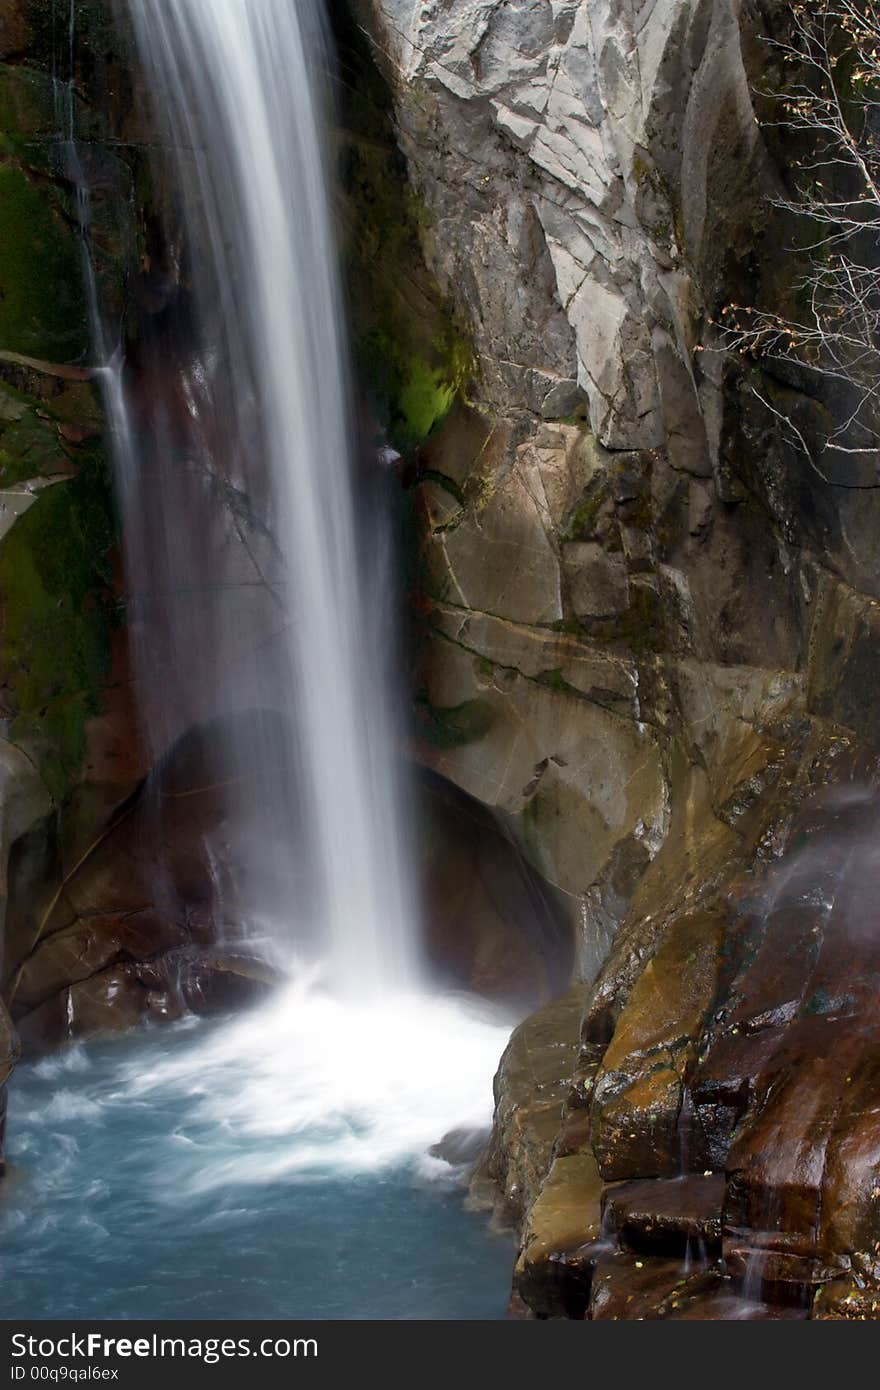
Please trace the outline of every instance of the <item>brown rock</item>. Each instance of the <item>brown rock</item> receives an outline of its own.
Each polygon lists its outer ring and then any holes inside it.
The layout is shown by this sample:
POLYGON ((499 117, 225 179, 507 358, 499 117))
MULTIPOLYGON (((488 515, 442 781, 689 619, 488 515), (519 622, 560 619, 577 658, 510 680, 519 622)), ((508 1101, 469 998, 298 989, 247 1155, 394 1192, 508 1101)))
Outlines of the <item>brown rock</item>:
POLYGON ((682 1159, 678 1138, 678 1124, 687 1073, 695 1057, 696 1042, 715 993, 719 967, 719 952, 725 925, 722 915, 705 912, 679 918, 669 926, 657 951, 636 982, 622 1012, 596 1078, 592 1107, 593 1143, 602 1176, 607 1180, 653 1175, 670 1177, 681 1171, 682 1159))
POLYGON ((189 938, 183 926, 168 921, 150 908, 140 912, 91 916, 77 919, 71 926, 46 938, 25 962, 20 975, 15 996, 15 1004, 18 1015, 29 1012, 65 986, 84 980, 120 960, 145 960, 185 943, 189 938))
POLYGON ((722 1291, 703 1294, 689 1299, 667 1314, 668 1320, 804 1320, 808 1315, 806 1310, 748 1300, 732 1292, 722 1291))
POLYGON ((818 1290, 813 1303, 811 1317, 816 1320, 880 1320, 880 1287, 875 1283, 859 1284, 853 1276, 829 1282, 818 1290))
POLYGON ((601 1225, 600 1199, 602 1184, 592 1153, 556 1157, 527 1218, 523 1244, 514 1272, 514 1289, 537 1315, 543 1317, 582 1317, 588 1302, 593 1265, 588 1246, 598 1237, 601 1225))
POLYGON ((576 987, 564 996, 536 1012, 516 1029, 502 1058, 495 1081, 496 1108, 492 1142, 475 1179, 478 1189, 487 1182, 500 1190, 503 1215, 520 1225, 533 1203, 550 1168, 552 1154, 579 1057, 579 1031, 583 993, 582 987, 576 987))
POLYGON ((574 942, 568 914, 556 895, 528 863, 508 830, 491 810, 439 776, 423 770, 418 779, 419 821, 416 843, 421 851, 422 897, 427 951, 436 974, 455 988, 463 988, 500 1003, 515 1006, 520 1014, 560 995, 571 979, 574 942))
POLYGON ((596 1264, 587 1316, 591 1320, 653 1320, 672 1316, 696 1295, 713 1292, 721 1282, 721 1271, 703 1264, 691 1265, 677 1261, 652 1258, 640 1258, 633 1254, 615 1253, 600 1257, 596 1264))
POLYGON ((614 1232, 625 1245, 635 1251, 682 1255, 689 1251, 703 1255, 721 1253, 721 1213, 725 1187, 724 1173, 716 1173, 706 1176, 690 1175, 677 1179, 627 1182, 607 1189, 603 1196, 603 1230, 607 1234, 614 1232))
POLYGON ((30 32, 25 17, 23 0, 0 0, 0 54, 6 62, 25 51, 30 40, 30 32))
POLYGON ((170 1000, 172 1008, 204 1015, 228 1012, 249 1006, 266 997, 282 981, 280 973, 264 961, 239 953, 188 949, 169 953, 155 961, 149 961, 137 967, 138 977, 149 990, 170 1000))

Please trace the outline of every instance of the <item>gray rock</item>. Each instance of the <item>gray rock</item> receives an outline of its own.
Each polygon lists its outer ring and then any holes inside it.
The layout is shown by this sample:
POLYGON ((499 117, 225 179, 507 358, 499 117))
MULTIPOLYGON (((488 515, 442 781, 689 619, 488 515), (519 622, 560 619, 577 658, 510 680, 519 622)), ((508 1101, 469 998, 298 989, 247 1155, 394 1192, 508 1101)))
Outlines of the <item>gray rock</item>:
POLYGON ((598 543, 576 543, 563 546, 563 562, 567 578, 573 611, 579 617, 605 617, 625 612, 629 603, 629 586, 626 563, 622 558, 607 553, 598 543))

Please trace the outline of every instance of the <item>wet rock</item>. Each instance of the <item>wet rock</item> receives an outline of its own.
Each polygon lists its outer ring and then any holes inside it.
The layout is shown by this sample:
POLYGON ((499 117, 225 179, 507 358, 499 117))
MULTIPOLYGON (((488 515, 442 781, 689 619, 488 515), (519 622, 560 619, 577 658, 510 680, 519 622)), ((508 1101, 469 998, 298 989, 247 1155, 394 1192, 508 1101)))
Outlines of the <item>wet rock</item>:
POLYGON ((817 1244, 821 1251, 850 1253, 853 1263, 862 1275, 880 1281, 880 1133, 877 1121, 880 1108, 880 1076, 873 1050, 868 1047, 858 1068, 844 1077, 844 1095, 827 1147, 817 1244))
POLYGON ((519 1294, 513 1292, 508 1303, 507 1316, 508 1320, 517 1321, 535 1320, 536 1315, 531 1310, 519 1294))
MULTIPOLYGON (((124 803, 107 828, 84 846, 61 844, 56 850, 62 860, 58 877, 36 892, 26 856, 20 861, 21 876, 13 894, 5 962, 7 998, 24 1036, 48 1047, 52 1039, 86 1035, 91 1019, 100 1030, 113 1026, 109 1015, 117 1008, 121 1029, 152 1013, 170 1017, 186 1008, 213 1010, 252 997, 259 984, 247 984, 242 970, 225 970, 219 953, 201 980, 188 948, 208 946, 219 934, 226 915, 235 916, 235 896, 224 874, 222 848, 228 833, 228 794, 241 770, 235 759, 246 745, 247 725, 230 738, 222 727, 193 731, 168 754, 137 794, 124 803), (138 972, 141 965, 162 959, 190 961, 184 981, 146 985, 138 972), (150 997, 171 990, 174 1003, 150 997)), ((34 850, 36 881, 45 869, 45 857, 34 850)), ((250 736, 260 738, 260 729, 250 727, 250 736)))
POLYGON ((714 997, 719 971, 719 952, 725 924, 721 914, 700 913, 675 920, 633 987, 597 1073, 592 1102, 593 1147, 605 1181, 644 1175, 671 1176, 681 1168, 678 1125, 686 1079, 695 1057, 695 1043, 714 997))
POLYGON ((691 1095, 694 1107, 696 1139, 701 1159, 717 1167, 725 1165, 735 1128, 749 1108, 755 1096, 757 1079, 763 1067, 772 1055, 782 1036, 782 1027, 770 1027, 751 1036, 739 1030, 726 1030, 714 1039, 693 1082, 691 1095))
MULTIPOLYGON (((723 1251, 724 1265, 736 1288, 748 1299, 769 1301, 778 1306, 790 1306, 806 1310, 810 1307, 814 1291, 827 1281, 838 1278, 844 1266, 825 1263, 797 1248, 786 1249, 787 1237, 776 1231, 739 1231, 732 1229, 725 1237, 723 1251)), ((796 1236, 787 1241, 795 1248, 799 1243, 796 1236)))
POLYGON ((211 1015, 237 1011, 262 1000, 281 980, 280 974, 264 962, 244 955, 186 948, 145 962, 127 961, 90 975, 56 994, 23 1016, 19 1028, 25 1056, 38 1056, 71 1040, 100 1034, 124 1032, 143 1023, 173 1022, 188 1013, 211 1015))
POLYGON ((850 1277, 832 1281, 823 1286, 817 1293, 813 1303, 811 1315, 814 1320, 880 1320, 880 1286, 873 1284, 860 1285, 855 1278, 850 1277))
POLYGON ((641 1259, 635 1255, 617 1252, 600 1257, 596 1263, 587 1315, 590 1320, 621 1320, 660 1319, 674 1315, 696 1296, 712 1294, 720 1285, 722 1276, 718 1269, 699 1263, 693 1266, 673 1260, 641 1259))
MULTIPOLYGON (((872 1046, 867 1035, 853 1037, 848 1028, 828 1019, 802 1020, 788 1029, 758 1080, 759 1099, 740 1125, 728 1156, 729 1186, 724 1221, 733 1231, 725 1246, 730 1267, 745 1278, 753 1275, 762 1287, 788 1286, 794 1291, 824 1282, 856 1251, 867 1248, 868 1258, 875 1258, 869 1244, 878 1235, 871 1194, 878 1182, 876 1150, 868 1149, 867 1163, 856 1167, 851 1177, 853 1204, 843 1203, 836 1226, 833 1218, 821 1227, 826 1187, 825 1171, 837 1142, 836 1132, 843 1098, 872 1046), (848 1243, 855 1235, 858 1245, 848 1243)), ((841 1155, 831 1165, 839 1182, 841 1155)))
POLYGON ((284 978, 281 972, 258 958, 234 952, 195 950, 191 948, 174 952, 139 965, 137 969, 138 978, 153 993, 168 1000, 169 1010, 207 1015, 237 1011, 257 1003, 280 984, 284 978))
POLYGON ((491 1144, 475 1178, 476 1190, 485 1194, 493 1201, 496 1187, 500 1194, 501 1212, 508 1219, 520 1224, 533 1204, 551 1164, 553 1150, 578 1062, 582 990, 576 989, 538 1011, 516 1029, 501 1060, 495 1080, 495 1121, 491 1144))
POLYGON ((589 1244, 599 1236, 601 1224, 600 1199, 602 1184, 592 1153, 587 1152, 555 1158, 540 1191, 527 1216, 522 1247, 514 1272, 514 1290, 538 1317, 582 1317, 589 1298, 594 1260, 589 1244))
POLYGON ((454 1167, 462 1167, 476 1163, 484 1151, 491 1131, 487 1128, 459 1128, 451 1130, 429 1149, 430 1154, 454 1167))
POLYGON ((98 1033, 126 1031, 141 1021, 149 1013, 150 1000, 134 965, 122 965, 95 975, 88 979, 72 986, 67 992, 67 1037, 87 1037, 98 1033))
POLYGON ((151 1000, 148 992, 138 978, 135 967, 129 964, 117 966, 92 976, 64 990, 24 1016, 18 1025, 25 1056, 36 1056, 56 1048, 68 1040, 97 1034, 123 1032, 144 1021, 150 1013, 151 1000))
POLYGON ((724 1173, 708 1175, 689 1175, 676 1179, 627 1182, 606 1189, 603 1198, 603 1231, 614 1234, 633 1251, 684 1255, 688 1252, 703 1258, 721 1253, 721 1216, 725 1190, 724 1173))
POLYGON ((29 1012, 65 986, 88 979, 118 959, 145 960, 185 943, 189 938, 183 927, 167 920, 151 909, 123 914, 98 915, 77 919, 71 927, 56 932, 43 941, 22 966, 14 999, 17 1014, 29 1012))
POLYGON ((17 1033, 5 1004, 0 1000, 0 1088, 4 1087, 14 1068, 20 1052, 20 1043, 17 1033))
POLYGON ((804 1320, 807 1316, 807 1311, 745 1299, 730 1291, 698 1295, 681 1302, 677 1308, 669 1311, 666 1316, 670 1320, 804 1320))

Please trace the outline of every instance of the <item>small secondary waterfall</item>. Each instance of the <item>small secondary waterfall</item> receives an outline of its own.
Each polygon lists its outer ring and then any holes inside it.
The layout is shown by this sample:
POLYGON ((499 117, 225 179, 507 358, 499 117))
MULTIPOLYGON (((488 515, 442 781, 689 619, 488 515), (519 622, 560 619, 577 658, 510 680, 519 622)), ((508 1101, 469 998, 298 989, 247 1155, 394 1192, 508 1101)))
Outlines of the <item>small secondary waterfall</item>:
POLYGON ((147 725, 158 751, 180 727, 216 715, 252 711, 258 733, 230 752, 237 771, 228 817, 238 838, 228 857, 244 859, 244 910, 272 932, 281 920, 299 916, 314 953, 325 955, 334 987, 363 996, 412 985, 417 977, 417 908, 399 800, 390 724, 395 706, 387 672, 394 643, 387 624, 387 528, 355 476, 346 359, 324 146, 326 53, 322 16, 314 0, 127 0, 161 130, 171 149, 187 244, 192 359, 173 391, 154 390, 134 431, 129 418, 115 420, 135 632, 142 629, 139 672, 147 725), (297 838, 307 845, 298 877, 286 872, 297 838), (291 769, 296 791, 284 787, 279 768, 291 769))

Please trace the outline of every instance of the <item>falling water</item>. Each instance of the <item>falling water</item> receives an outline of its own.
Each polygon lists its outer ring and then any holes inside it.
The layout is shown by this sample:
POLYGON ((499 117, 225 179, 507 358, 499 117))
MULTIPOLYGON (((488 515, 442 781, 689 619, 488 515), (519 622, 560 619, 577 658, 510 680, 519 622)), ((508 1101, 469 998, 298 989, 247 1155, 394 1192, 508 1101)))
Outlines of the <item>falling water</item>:
MULTIPOLYGON (((325 954, 335 987, 362 997, 413 983, 417 972, 417 916, 389 727, 394 707, 388 668, 394 645, 387 623, 387 526, 352 467, 352 425, 324 146, 327 58, 320 10, 310 0, 129 0, 137 41, 165 138, 172 148, 188 248, 193 350, 181 384, 184 444, 165 390, 155 386, 141 433, 154 436, 137 458, 122 448, 122 493, 136 631, 142 629, 141 685, 148 726, 160 749, 183 724, 252 710, 248 740, 230 752, 240 774, 231 817, 239 831, 231 857, 244 861, 246 912, 265 924, 299 918, 300 934, 325 954), (286 872, 303 837, 309 842, 297 877, 286 872), (289 768, 293 786, 276 795, 279 767, 289 768)), ((125 421, 116 440, 132 437, 125 421)))
MULTIPOLYGON (((290 983, 257 1011, 213 1029, 181 1024, 170 1046, 138 1045, 136 1063, 98 1065, 94 1096, 88 1057, 78 1092, 59 1094, 59 1105, 149 1114, 170 1147, 154 1178, 163 1202, 245 1187, 267 1213, 282 1186, 396 1171, 424 1178, 449 1168, 426 1152, 449 1131, 484 1131, 492 1112, 491 1079, 511 1024, 479 1003, 432 994, 420 970, 418 906, 394 752, 396 707, 390 528, 380 492, 390 482, 379 467, 357 469, 324 143, 328 54, 316 0, 118 0, 132 22, 153 106, 157 138, 156 199, 167 211, 163 258, 144 266, 139 331, 127 357, 105 326, 90 245, 91 193, 76 138, 72 83, 62 96, 64 158, 77 194, 96 347, 114 446, 138 703, 153 761, 160 769, 198 734, 196 770, 224 799, 224 812, 208 849, 223 926, 261 942, 288 968, 290 983)), ((60 1231, 81 1200, 88 1164, 77 1162, 57 1198, 60 1231)), ((162 782, 145 794, 162 816, 162 782)), ((69 36, 72 73, 76 10, 71 2, 69 36)))

